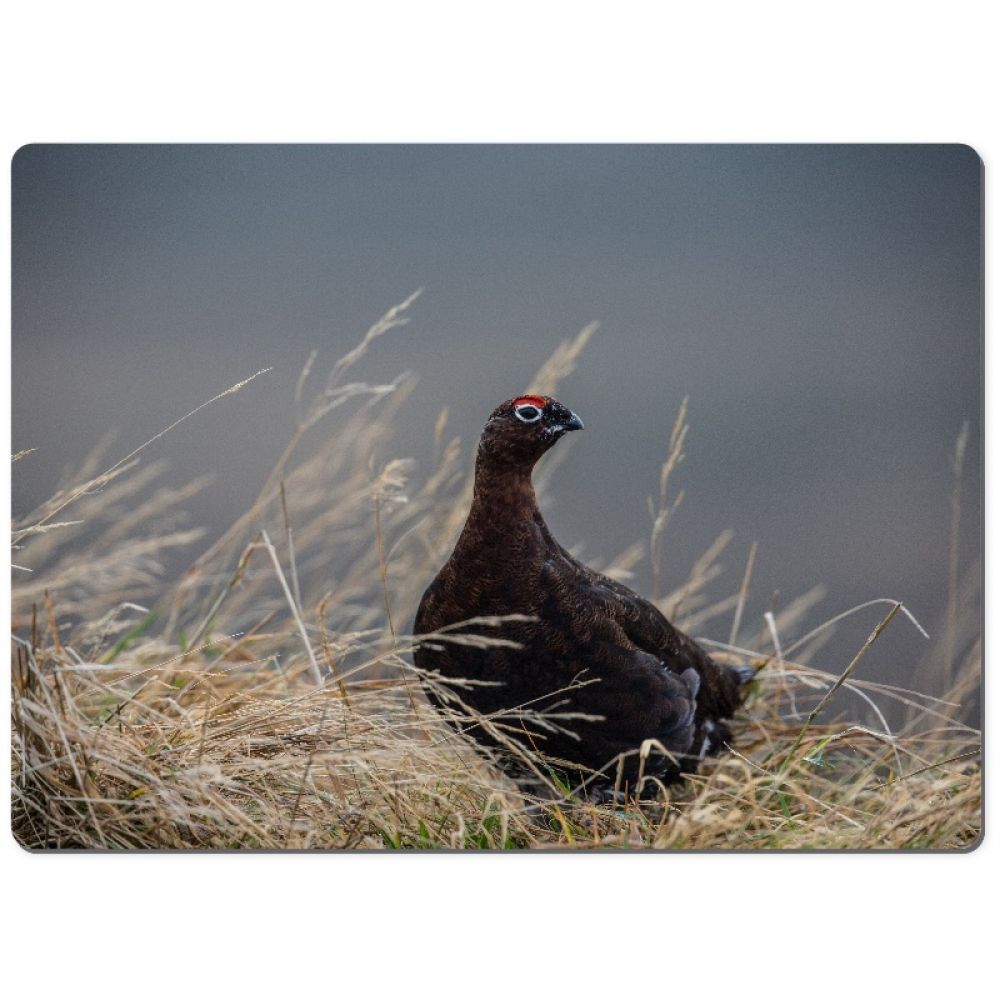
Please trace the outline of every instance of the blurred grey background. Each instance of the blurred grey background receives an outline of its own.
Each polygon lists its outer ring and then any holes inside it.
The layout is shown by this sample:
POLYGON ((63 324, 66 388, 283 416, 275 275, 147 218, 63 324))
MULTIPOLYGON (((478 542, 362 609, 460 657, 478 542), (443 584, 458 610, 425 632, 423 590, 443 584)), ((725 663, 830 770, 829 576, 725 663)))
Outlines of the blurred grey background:
MULTIPOLYGON (((421 377, 399 437, 399 453, 429 461, 434 417, 449 406, 450 427, 470 449, 493 405, 522 389, 556 345, 594 319, 602 325, 559 394, 587 423, 555 477, 550 523, 561 541, 603 561, 649 533, 648 509, 679 402, 690 396, 687 457, 672 482, 686 494, 667 537, 668 584, 678 584, 721 529, 735 530, 716 597, 737 589, 750 542, 760 546, 748 618, 758 620, 778 590, 778 608, 820 582, 829 591, 807 626, 872 597, 901 598, 933 633, 946 605, 952 447, 965 419, 971 428, 963 485, 962 567, 981 554, 981 162, 964 146, 33 146, 20 149, 13 161, 13 449, 38 448, 13 468, 14 515, 44 500, 111 426, 120 429, 114 459, 230 384, 269 364, 274 371, 170 433, 147 457, 168 457, 176 483, 210 471, 215 483, 190 504, 194 519, 218 535, 249 503, 294 426, 293 386, 310 351, 320 349, 317 371, 326 371, 383 311, 423 286, 409 326, 378 341, 357 374, 381 382, 408 368, 421 377)), ((867 659, 862 673, 904 680, 924 650, 923 640, 900 619, 867 659)), ((876 609, 842 626, 826 657, 840 669, 885 611, 876 609)), ((638 569, 638 588, 649 588, 648 560, 638 569)), ((728 625, 708 628, 725 640, 728 625)))

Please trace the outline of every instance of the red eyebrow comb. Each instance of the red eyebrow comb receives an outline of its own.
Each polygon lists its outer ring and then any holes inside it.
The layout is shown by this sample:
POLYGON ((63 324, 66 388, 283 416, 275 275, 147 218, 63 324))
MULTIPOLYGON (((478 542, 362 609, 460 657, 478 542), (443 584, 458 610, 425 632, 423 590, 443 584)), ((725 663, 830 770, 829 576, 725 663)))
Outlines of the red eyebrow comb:
POLYGON ((547 404, 546 398, 535 395, 527 395, 513 399, 513 407, 519 407, 525 405, 530 405, 542 410, 547 404))

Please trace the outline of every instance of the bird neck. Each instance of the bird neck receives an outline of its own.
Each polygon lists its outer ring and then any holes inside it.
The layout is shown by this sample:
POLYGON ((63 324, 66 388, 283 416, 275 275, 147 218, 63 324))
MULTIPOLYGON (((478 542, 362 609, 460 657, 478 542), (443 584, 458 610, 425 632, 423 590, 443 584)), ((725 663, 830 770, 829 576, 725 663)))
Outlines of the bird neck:
POLYGON ((487 587, 490 579, 508 580, 509 568, 512 564, 522 568, 538 557, 554 543, 538 507, 531 479, 531 468, 487 461, 481 457, 477 464, 472 504, 467 520, 452 557, 460 563, 477 566, 481 586, 487 587))
POLYGON ((472 513, 492 521, 524 518, 532 520, 538 512, 536 496, 531 479, 532 467, 521 464, 498 463, 481 455, 477 457, 472 507, 472 513))

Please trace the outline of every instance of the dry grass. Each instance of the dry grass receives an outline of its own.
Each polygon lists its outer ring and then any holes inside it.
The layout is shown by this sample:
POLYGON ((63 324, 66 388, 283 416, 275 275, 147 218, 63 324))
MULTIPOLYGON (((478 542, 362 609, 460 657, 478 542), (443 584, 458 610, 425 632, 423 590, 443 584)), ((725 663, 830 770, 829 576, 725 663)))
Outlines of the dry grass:
MULTIPOLYGON (((697 634, 726 636, 716 653, 761 665, 731 752, 669 791, 648 785, 639 800, 617 806, 589 804, 550 776, 544 798, 523 795, 429 707, 409 655, 415 640, 406 633, 421 592, 461 528, 470 489, 468 452, 448 436, 446 411, 433 428, 435 464, 417 481, 410 462, 391 457, 393 424, 414 383, 404 375, 382 386, 346 380, 371 341, 404 324, 412 298, 380 319, 306 403, 314 359, 305 367, 296 396, 300 426, 249 511, 196 560, 172 589, 160 583, 160 559, 169 549, 193 544, 199 533, 181 526, 181 505, 200 485, 153 489, 162 468, 138 464, 146 445, 102 471, 99 453, 57 497, 15 527, 12 699, 12 823, 16 837, 28 848, 911 848, 962 849, 976 844, 981 826, 980 732, 973 726, 981 673, 978 573, 951 566, 947 622, 940 642, 931 644, 920 676, 936 697, 858 679, 857 664, 872 642, 891 643, 894 629, 911 626, 894 601, 851 611, 877 626, 851 665, 816 666, 828 627, 789 642, 818 594, 809 594, 757 624, 744 621, 755 549, 734 593, 710 596, 726 533, 659 604, 697 634), (864 708, 865 724, 830 717, 838 689, 864 708), (893 700, 905 708, 905 722, 891 732, 884 718, 893 700)), ((676 509, 666 487, 682 456, 685 428, 682 410, 661 475, 649 546, 658 589, 665 572, 664 528, 676 509)), ((591 331, 562 345, 532 386, 550 393, 573 368, 591 331)), ((644 554, 639 543, 601 569, 626 579, 644 554)), ((456 688, 452 721, 461 726, 471 716, 456 688)), ((559 454, 539 476, 543 489, 559 454)), ((484 720, 502 735, 505 719, 484 720)), ((456 632, 435 641, 470 641, 456 632)))

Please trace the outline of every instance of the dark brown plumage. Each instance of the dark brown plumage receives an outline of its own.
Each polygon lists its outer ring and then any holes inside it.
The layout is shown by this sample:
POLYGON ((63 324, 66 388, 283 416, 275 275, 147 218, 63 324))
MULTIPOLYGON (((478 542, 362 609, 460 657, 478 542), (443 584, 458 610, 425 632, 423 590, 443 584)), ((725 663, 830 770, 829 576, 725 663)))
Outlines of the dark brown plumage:
MULTIPOLYGON (((454 551, 423 596, 416 616, 415 632, 421 636, 482 616, 524 615, 533 620, 461 627, 455 631, 511 640, 519 645, 481 648, 442 641, 422 642, 415 654, 416 665, 447 680, 464 679, 488 683, 455 689, 459 698, 492 721, 471 731, 478 741, 496 748, 511 739, 547 758, 574 783, 583 782, 592 794, 605 795, 617 779, 634 792, 639 772, 639 749, 645 740, 657 740, 669 753, 651 751, 642 772, 670 783, 708 754, 715 753, 731 734, 726 724, 742 701, 740 686, 753 671, 716 664, 694 641, 673 626, 656 607, 620 583, 595 572, 570 556, 552 536, 537 506, 530 475, 536 462, 564 433, 584 427, 578 416, 550 397, 526 396, 504 402, 491 414, 479 443, 472 508, 454 551), (541 724, 530 713, 582 714, 600 719, 563 719, 554 727, 541 724)), ((515 753, 500 758, 515 774, 526 777, 515 753)), ((431 687, 431 700, 442 703, 431 687)))

